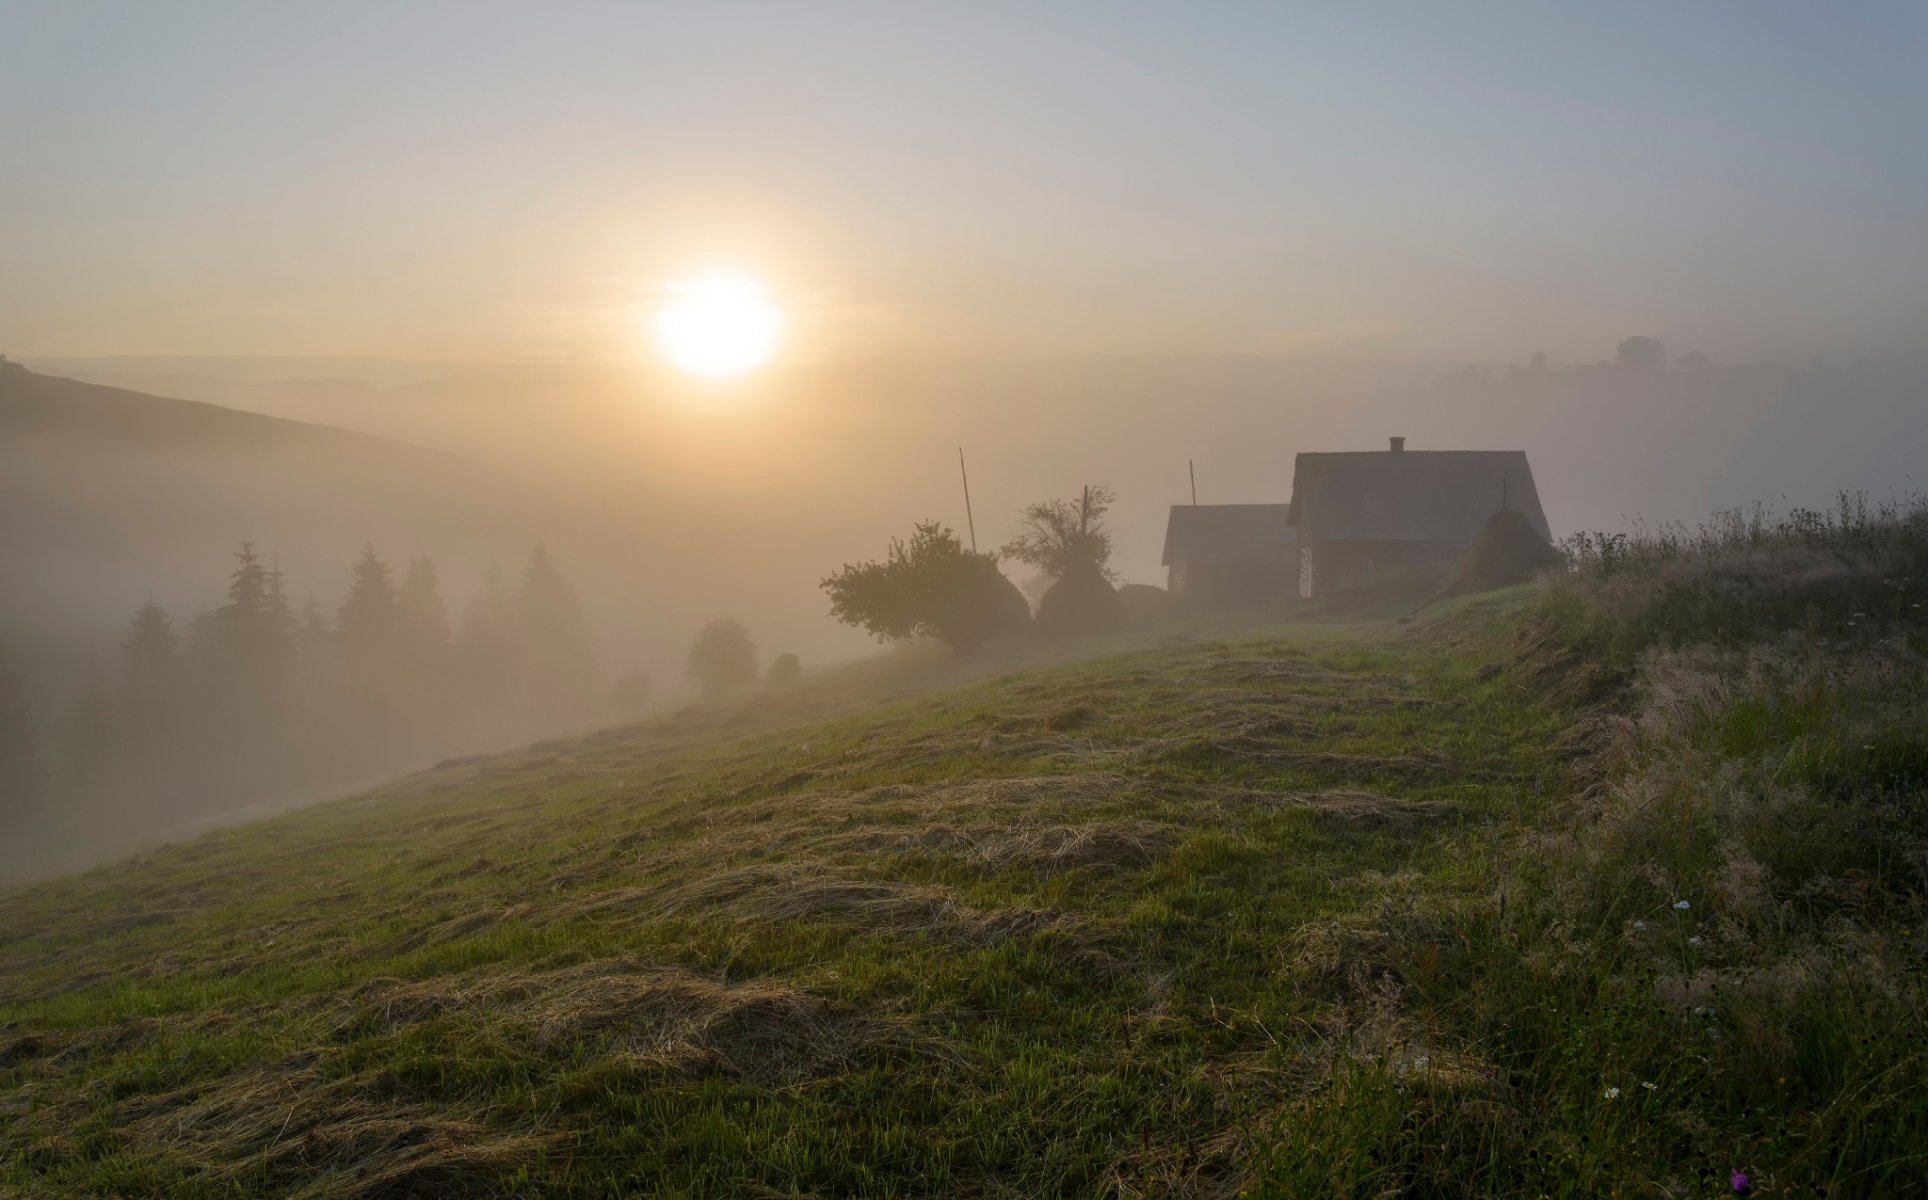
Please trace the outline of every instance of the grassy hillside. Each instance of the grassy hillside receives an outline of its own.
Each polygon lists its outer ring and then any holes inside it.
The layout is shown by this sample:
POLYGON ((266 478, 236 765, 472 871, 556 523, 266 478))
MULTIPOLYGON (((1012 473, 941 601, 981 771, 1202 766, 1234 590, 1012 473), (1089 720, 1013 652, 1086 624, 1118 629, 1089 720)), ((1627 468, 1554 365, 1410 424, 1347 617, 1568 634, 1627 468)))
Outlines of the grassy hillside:
MULTIPOLYGON (((208 1196, 611 1195, 1732 1195, 1735 1170, 1757 1194, 1894 1195, 1924 1169, 1922 856, 1923 706, 1908 673, 1828 675, 1793 716, 1744 686, 1779 626, 1766 621, 1725 664, 1653 607, 1664 560, 1637 589, 1626 556, 1575 584, 1478 601, 1421 626, 1287 627, 1035 670, 829 722, 766 714, 697 714, 440 769, 358 797, 0 898, 0 1186, 53 1194, 208 1196)), ((1919 666, 1906 586, 1886 625, 1888 659, 1919 666)))

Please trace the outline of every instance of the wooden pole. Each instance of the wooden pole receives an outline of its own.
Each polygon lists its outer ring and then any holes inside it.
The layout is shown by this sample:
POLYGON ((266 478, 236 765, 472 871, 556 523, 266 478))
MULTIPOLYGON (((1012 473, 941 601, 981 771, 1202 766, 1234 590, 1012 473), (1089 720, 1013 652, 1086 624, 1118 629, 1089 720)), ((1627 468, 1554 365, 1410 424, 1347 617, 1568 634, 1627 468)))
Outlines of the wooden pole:
POLYGON ((1196 507, 1198 502, 1197 500, 1195 467, 1192 459, 1188 459, 1188 473, 1190 477, 1191 495, 1191 500, 1192 506, 1196 507))
POLYGON ((977 547, 974 524, 963 448, 959 446, 958 450, 960 469, 960 474, 963 485, 963 491, 967 512, 967 524, 969 528, 971 547, 973 554, 977 553, 977 547))

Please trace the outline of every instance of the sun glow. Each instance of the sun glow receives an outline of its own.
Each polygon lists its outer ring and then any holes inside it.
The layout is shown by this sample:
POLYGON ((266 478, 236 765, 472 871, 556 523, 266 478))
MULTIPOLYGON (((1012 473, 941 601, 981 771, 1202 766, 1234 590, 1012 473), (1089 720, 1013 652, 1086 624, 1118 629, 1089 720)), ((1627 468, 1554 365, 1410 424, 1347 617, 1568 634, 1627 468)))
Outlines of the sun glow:
POLYGON ((729 379, 744 375, 765 363, 777 349, 785 327, 784 315, 761 283, 745 276, 719 273, 669 284, 669 302, 653 315, 653 330, 657 344, 667 359, 680 370, 708 379, 729 379))

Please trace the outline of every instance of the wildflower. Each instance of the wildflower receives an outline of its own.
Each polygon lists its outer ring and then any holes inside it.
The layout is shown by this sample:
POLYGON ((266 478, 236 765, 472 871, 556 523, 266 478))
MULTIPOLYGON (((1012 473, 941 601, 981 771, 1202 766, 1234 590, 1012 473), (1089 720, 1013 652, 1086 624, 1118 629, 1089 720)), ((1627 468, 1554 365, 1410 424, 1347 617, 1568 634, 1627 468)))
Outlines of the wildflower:
POLYGON ((1638 931, 1644 931, 1648 926, 1644 920, 1635 920, 1633 923, 1633 928, 1638 931))
POLYGON ((1688 900, 1682 899, 1673 903, 1673 908, 1680 911, 1685 911, 1691 909, 1691 904, 1688 900))
POLYGON ((1644 1090, 1653 1091, 1657 1089, 1657 1083, 1650 1081, 1643 1081, 1641 1085, 1644 1090))
POLYGON ((1621 1089, 1615 1085, 1606 1089, 1604 1093, 1604 1098, 1610 1101, 1618 1098, 1621 1094, 1621 1089))
POLYGON ((1741 1195, 1751 1195, 1751 1182, 1748 1176, 1743 1172, 1736 1170, 1731 1173, 1730 1183, 1735 1193, 1741 1195))
POLYGON ((1423 1069, 1429 1065, 1429 1056, 1423 1055, 1415 1057, 1412 1064, 1415 1069, 1423 1069))
POLYGON ((1703 940, 1699 935, 1692 936, 1687 939, 1688 945, 1696 947, 1702 945, 1703 940))

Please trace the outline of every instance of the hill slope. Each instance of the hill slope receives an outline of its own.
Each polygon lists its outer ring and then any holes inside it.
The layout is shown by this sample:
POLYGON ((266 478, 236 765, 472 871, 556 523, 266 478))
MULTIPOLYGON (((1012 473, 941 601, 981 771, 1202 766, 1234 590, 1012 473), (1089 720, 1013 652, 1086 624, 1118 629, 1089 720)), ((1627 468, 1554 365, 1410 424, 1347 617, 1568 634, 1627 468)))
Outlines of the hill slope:
POLYGON ((0 900, 0 1182, 57 1193, 185 1196, 1063 1194, 1603 1194, 1620 1184, 1700 1195, 1715 1168, 1880 1195, 1923 1118, 1892 1069, 1923 1061, 1892 1035, 1875 1070, 1853 1050, 1794 1042, 1778 1059, 1752 1041, 1744 996, 1703 1014, 1660 985, 1693 990, 1699 939, 1727 928, 1707 875, 1592 887, 1619 915, 1579 927, 1558 891, 1573 862, 1575 722, 1591 659, 1523 624, 1533 596, 1475 605, 1416 636, 1298 630, 1152 650, 1012 677, 838 721, 701 713, 439 769, 360 798, 214 836, 0 900), (1665 945, 1626 942, 1633 917, 1676 926, 1665 945))

